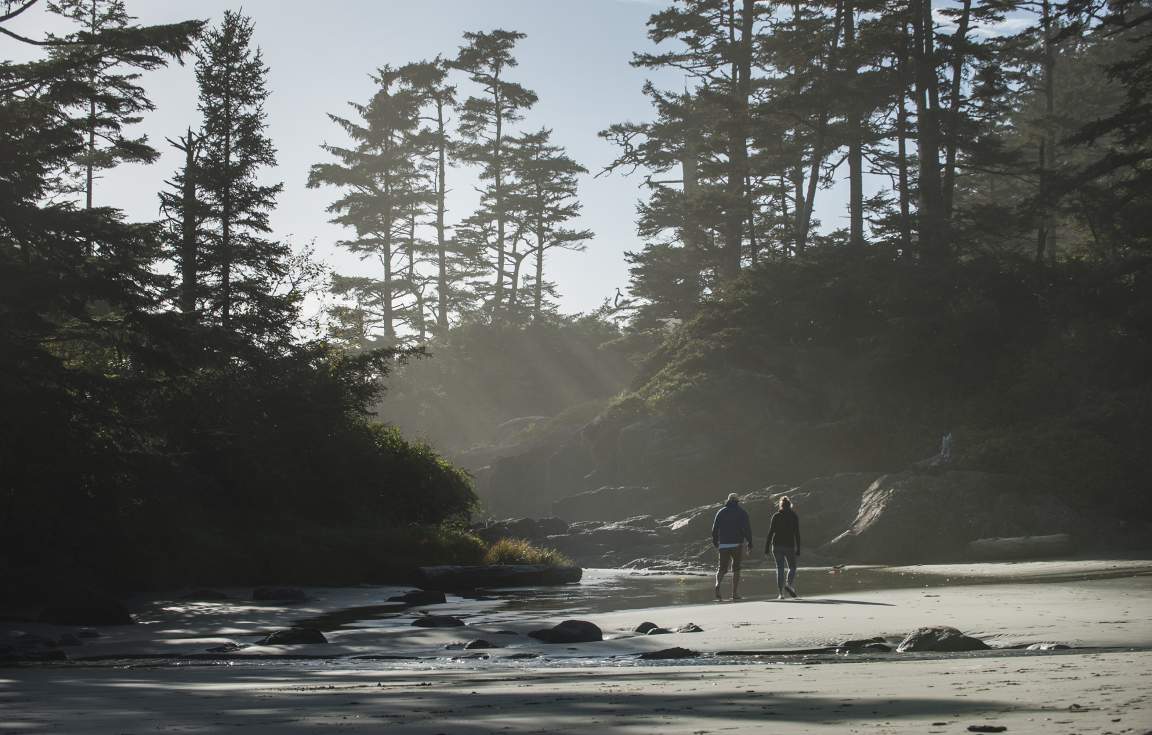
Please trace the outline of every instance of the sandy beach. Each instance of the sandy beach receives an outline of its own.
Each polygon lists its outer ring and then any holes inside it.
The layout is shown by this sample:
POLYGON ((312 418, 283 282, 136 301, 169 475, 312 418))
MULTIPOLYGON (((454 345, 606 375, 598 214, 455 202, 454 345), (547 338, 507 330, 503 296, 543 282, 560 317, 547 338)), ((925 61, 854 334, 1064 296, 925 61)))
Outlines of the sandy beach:
MULTIPOLYGON (((550 621, 475 611, 464 628, 424 629, 400 626, 333 631, 328 645, 248 648, 228 663, 127 661, 112 665, 27 665, 0 669, 0 733, 291 732, 548 733, 967 732, 969 725, 1007 727, 1007 732, 1068 733, 1144 733, 1152 731, 1152 582, 1146 563, 1125 565, 1123 577, 1104 564, 1060 569, 1081 579, 939 586, 870 591, 781 602, 765 599, 627 610, 585 616, 604 630, 604 642, 548 646, 521 635, 550 621), (951 625, 990 644, 994 650, 967 654, 887 654, 806 656, 788 652, 878 635, 890 639, 926 625, 951 625), (669 627, 695 622, 704 632, 640 637, 630 631, 644 620, 669 627), (637 654, 676 646, 700 652, 701 657, 675 662, 639 662, 637 654), (491 639, 501 647, 480 652, 444 650, 446 645, 479 638, 491 639), (1068 644, 1069 650, 1034 652, 1018 647, 1041 642, 1068 644), (412 661, 354 656, 412 656, 412 661)), ((203 645, 207 639, 174 636, 153 646, 203 645)))

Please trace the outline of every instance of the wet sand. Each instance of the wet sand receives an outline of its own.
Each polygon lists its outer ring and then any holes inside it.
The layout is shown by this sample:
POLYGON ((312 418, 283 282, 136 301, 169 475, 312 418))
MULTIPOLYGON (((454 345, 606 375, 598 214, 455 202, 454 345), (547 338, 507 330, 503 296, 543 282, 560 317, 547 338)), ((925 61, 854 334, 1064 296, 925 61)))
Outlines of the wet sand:
POLYGON ((327 646, 249 647, 246 655, 321 655, 321 660, 234 659, 228 666, 189 661, 160 666, 150 662, 124 666, 41 665, 0 668, 0 733, 274 733, 278 732, 527 733, 967 732, 968 725, 1006 726, 1010 733, 1147 733, 1152 725, 1152 578, 1136 568, 1129 577, 963 585, 873 591, 780 602, 760 598, 737 602, 673 606, 585 615, 605 631, 605 642, 548 646, 521 635, 556 619, 527 619, 476 606, 465 628, 431 629, 391 626, 335 630, 327 646), (829 645, 849 638, 898 636, 922 625, 953 625, 997 648, 974 655, 875 654, 865 656, 719 655, 731 651, 777 651, 829 645), (685 662, 638 662, 637 653, 677 645, 705 654, 685 662), (671 627, 694 621, 704 632, 641 637, 629 631, 643 620, 671 627), (486 651, 445 651, 446 644, 484 637, 503 647, 486 651), (1050 641, 1079 647, 1069 651, 1026 652, 1008 647, 1050 641), (410 655, 417 661, 353 659, 358 655, 410 655), (540 656, 529 660, 511 660, 515 654, 540 656), (488 658, 448 660, 465 655, 488 658))

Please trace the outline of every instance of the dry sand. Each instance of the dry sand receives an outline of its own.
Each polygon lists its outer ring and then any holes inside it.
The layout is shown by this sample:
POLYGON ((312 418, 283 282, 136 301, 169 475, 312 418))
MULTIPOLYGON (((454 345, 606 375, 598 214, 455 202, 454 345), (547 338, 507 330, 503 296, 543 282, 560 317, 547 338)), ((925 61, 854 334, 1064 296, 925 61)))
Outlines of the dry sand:
POLYGON ((1081 581, 969 585, 884 591, 783 602, 763 600, 636 610, 587 616, 603 628, 609 641, 573 646, 546 646, 519 636, 495 637, 497 627, 523 632, 538 625, 475 618, 467 628, 439 630, 339 631, 328 646, 297 647, 310 654, 344 656, 355 653, 445 655, 443 643, 479 637, 499 639, 506 647, 489 652, 489 659, 437 664, 360 661, 241 663, 232 666, 34 667, 0 669, 0 733, 308 733, 325 732, 424 733, 538 732, 557 733, 967 732, 968 725, 1004 725, 1009 733, 1146 733, 1152 730, 1152 578, 1135 571, 1132 577, 1081 581), (807 659, 796 656, 733 657, 707 656, 689 663, 653 664, 634 661, 638 651, 680 646, 707 652, 806 648, 851 638, 898 635, 922 625, 950 624, 1000 647, 1046 641, 1093 648, 1051 653, 1023 653, 1017 650, 933 657, 898 654, 807 659), (695 621, 705 633, 635 637, 629 629, 646 620, 669 627, 695 621), (543 653, 548 657, 522 663, 507 659, 510 653, 543 653))

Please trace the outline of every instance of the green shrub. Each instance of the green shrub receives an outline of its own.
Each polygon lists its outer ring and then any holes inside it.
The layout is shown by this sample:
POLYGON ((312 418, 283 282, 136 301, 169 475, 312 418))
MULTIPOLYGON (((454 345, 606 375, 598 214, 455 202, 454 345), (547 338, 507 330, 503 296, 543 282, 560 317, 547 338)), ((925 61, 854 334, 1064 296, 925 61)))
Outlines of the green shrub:
POLYGON ((488 564, 539 564, 553 566, 571 566, 573 563, 571 559, 555 549, 539 547, 524 539, 501 539, 490 546, 484 558, 484 562, 488 564))

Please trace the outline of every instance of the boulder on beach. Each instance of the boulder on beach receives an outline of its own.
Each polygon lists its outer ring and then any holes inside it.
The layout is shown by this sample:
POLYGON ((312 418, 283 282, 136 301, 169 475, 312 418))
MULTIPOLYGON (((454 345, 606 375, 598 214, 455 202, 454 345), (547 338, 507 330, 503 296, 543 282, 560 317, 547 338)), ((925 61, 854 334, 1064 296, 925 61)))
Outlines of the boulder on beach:
POLYGON ((593 623, 581 620, 566 620, 549 629, 542 629, 529 632, 528 636, 548 644, 564 644, 594 642, 603 640, 601 629, 593 623))
POLYGON ((401 595, 389 597, 387 601, 392 602, 400 602, 410 606, 442 604, 446 603, 446 598, 444 592, 436 590, 429 590, 415 589, 401 595))
POLYGON ((640 624, 633 629, 633 632, 643 635, 647 634, 649 631, 658 627, 656 624, 649 621, 645 621, 640 624))
POLYGON ((252 600, 256 601, 301 602, 307 600, 309 596, 302 590, 297 588, 287 587, 264 586, 255 588, 252 594, 252 600))
POLYGON ((464 621, 457 617, 445 615, 424 615, 413 620, 411 626, 422 627, 435 628, 458 627, 466 625, 464 621))
POLYGON ((39 622, 62 625, 107 626, 132 624, 134 620, 126 608, 118 601, 101 593, 90 591, 80 591, 75 593, 67 593, 55 595, 55 600, 41 611, 38 617, 39 622))
POLYGON ((697 651, 680 647, 675 647, 656 651, 640 653, 639 658, 643 660, 662 660, 681 659, 698 657, 701 654, 697 651))
POLYGON ((989 646, 980 640, 966 635, 957 629, 949 626, 933 626, 921 628, 909 634, 897 647, 897 652, 957 652, 983 650, 989 650, 989 646))
POLYGON ((490 588, 561 585, 579 582, 582 576, 582 569, 578 567, 523 564, 500 564, 496 565, 451 565, 420 567, 418 571, 424 588, 435 590, 450 591, 490 588))
POLYGON ((328 642, 326 636, 319 630, 312 628, 291 628, 270 633, 260 640, 256 645, 287 645, 310 644, 323 644, 328 642))
POLYGON ((1074 544, 1070 533, 1001 538, 982 538, 968 543, 968 551, 972 557, 983 560, 1032 559, 1064 556, 1074 552, 1074 544))
POLYGON ((704 632, 702 628, 694 623, 690 622, 677 628, 676 628, 674 632, 679 633, 695 633, 704 632))
POLYGON ((870 485, 861 498, 855 519, 848 529, 820 549, 822 554, 859 563, 919 563, 968 557, 968 543, 990 535, 1003 536, 1028 535, 1038 529, 1058 529, 1075 525, 1077 516, 1066 504, 1051 496, 1027 491, 1036 485, 1019 476, 966 470, 947 470, 936 473, 909 471, 882 476, 870 485))

